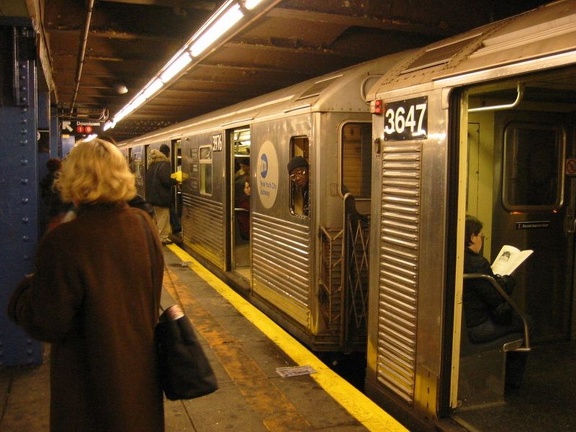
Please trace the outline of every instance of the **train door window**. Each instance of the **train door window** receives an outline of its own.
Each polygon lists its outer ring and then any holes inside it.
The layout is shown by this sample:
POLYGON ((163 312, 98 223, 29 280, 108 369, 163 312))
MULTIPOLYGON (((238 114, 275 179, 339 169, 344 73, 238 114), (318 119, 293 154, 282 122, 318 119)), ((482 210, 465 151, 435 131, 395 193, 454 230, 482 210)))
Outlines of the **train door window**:
POLYGON ((371 192, 371 123, 346 123, 342 129, 341 136, 342 155, 341 164, 341 192, 343 196, 348 192, 352 194, 356 199, 369 199, 371 192))
POLYGON ((241 129, 236 129, 232 131, 232 137, 234 152, 235 156, 240 157, 250 156, 251 136, 249 128, 243 128, 241 129))
POLYGON ((140 147, 136 149, 131 149, 130 155, 131 159, 131 168, 137 179, 144 179, 144 160, 141 147, 140 147))
POLYGON ((199 178, 200 194, 211 195, 213 191, 213 169, 212 146, 208 145, 209 146, 199 146, 199 178))
POLYGON ((250 182, 250 159, 251 133, 249 128, 231 130, 231 138, 234 151, 234 180, 235 184, 234 191, 234 195, 235 207, 240 207, 238 204, 240 200, 244 197, 244 186, 246 181, 250 182))
POLYGON ((295 215, 302 216, 308 216, 310 203, 309 196, 309 189, 308 185, 310 177, 309 164, 309 142, 308 137, 292 137, 290 144, 290 159, 299 156, 303 157, 308 163, 308 167, 299 167, 296 172, 292 173, 289 178, 290 186, 290 212, 295 215))
POLYGON ((144 162, 142 152, 140 148, 138 152, 134 149, 130 149, 130 167, 132 171, 136 176, 138 178, 143 178, 144 172, 144 162))
POLYGON ((563 165, 565 142, 563 131, 560 127, 530 124, 511 123, 505 130, 503 173, 503 202, 506 209, 510 211, 526 211, 530 210, 551 211, 558 209, 562 205, 563 180, 563 165))
POLYGON ((173 147, 175 150, 175 156, 174 154, 175 160, 174 162, 175 166, 174 168, 176 171, 181 170, 182 160, 182 155, 181 140, 177 140, 173 143, 173 147))

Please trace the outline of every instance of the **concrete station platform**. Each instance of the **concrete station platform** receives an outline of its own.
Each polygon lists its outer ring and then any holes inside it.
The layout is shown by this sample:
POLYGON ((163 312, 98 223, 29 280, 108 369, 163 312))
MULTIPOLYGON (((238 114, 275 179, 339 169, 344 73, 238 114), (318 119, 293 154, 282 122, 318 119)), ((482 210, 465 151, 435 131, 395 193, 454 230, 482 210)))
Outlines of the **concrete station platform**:
MULTIPOLYGON (((220 388, 215 393, 198 399, 183 401, 165 401, 166 432, 207 432, 224 431, 247 432, 276 431, 385 432, 407 431, 404 427, 348 383, 333 372, 297 341, 174 244, 165 248, 166 267, 165 286, 182 305, 201 339, 218 378, 220 388), (294 366, 309 366, 316 372, 282 379, 275 369, 294 366)), ((0 432, 49 432, 49 362, 40 366, 5 368, 0 369, 0 432)))

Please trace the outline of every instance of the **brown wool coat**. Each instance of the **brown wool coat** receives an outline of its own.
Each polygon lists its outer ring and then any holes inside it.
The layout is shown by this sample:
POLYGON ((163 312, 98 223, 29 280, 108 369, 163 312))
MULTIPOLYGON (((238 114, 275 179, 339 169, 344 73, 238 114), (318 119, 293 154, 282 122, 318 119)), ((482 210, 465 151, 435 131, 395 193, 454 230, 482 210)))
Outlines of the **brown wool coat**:
POLYGON ((51 431, 164 432, 163 397, 157 375, 153 339, 153 330, 158 317, 158 307, 163 271, 163 254, 151 219, 142 211, 123 204, 86 206, 80 209, 77 219, 61 225, 46 234, 38 248, 35 275, 23 280, 13 295, 9 307, 9 315, 34 338, 51 343, 51 431), (150 258, 148 238, 153 239, 154 257, 150 258), (153 234, 147 237, 144 222, 153 234), (156 281, 152 281, 152 263, 156 281))

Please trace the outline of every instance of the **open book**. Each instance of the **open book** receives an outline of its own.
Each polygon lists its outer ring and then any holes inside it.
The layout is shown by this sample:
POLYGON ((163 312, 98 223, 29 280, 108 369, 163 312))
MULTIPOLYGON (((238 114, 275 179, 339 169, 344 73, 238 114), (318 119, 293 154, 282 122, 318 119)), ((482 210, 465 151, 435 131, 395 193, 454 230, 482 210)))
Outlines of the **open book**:
POLYGON ((504 245, 491 266, 492 270, 495 274, 503 276, 512 274, 525 260, 529 256, 533 253, 533 250, 524 250, 522 251, 513 246, 508 245, 504 245))

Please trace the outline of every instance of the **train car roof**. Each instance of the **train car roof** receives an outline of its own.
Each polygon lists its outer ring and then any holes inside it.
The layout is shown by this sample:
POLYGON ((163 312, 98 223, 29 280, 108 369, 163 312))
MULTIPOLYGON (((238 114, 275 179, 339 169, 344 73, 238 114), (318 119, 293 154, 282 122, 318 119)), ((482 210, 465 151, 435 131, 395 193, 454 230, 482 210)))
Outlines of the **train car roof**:
POLYGON ((89 121, 102 124, 110 120, 136 97, 140 91, 160 73, 174 55, 210 28, 225 11, 236 11, 240 6, 242 18, 187 66, 186 72, 163 86, 163 90, 146 101, 105 133, 118 142, 267 93, 336 70, 406 49, 419 47, 489 22, 525 11, 551 0, 479 0, 472 2, 457 0, 444 0, 440 3, 428 0, 395 1, 269 0, 248 3, 244 0, 0 0, 1 20, 7 25, 32 26, 38 54, 38 85, 51 96, 52 113, 61 121, 89 121))
POLYGON ((376 100, 383 93, 443 79, 452 79, 453 83, 458 83, 458 78, 471 73, 484 71, 513 63, 523 62, 541 57, 543 52, 550 54, 571 53, 573 63, 576 46, 576 0, 561 0, 511 18, 505 19, 430 45, 416 51, 382 77, 368 92, 368 100, 376 100))
POLYGON ((279 116, 309 112, 369 112, 369 105, 366 101, 366 92, 383 74, 390 67, 408 54, 404 52, 369 61, 290 86, 286 88, 220 109, 147 134, 118 143, 120 147, 171 140, 184 136, 192 131, 206 130, 246 125, 279 116))

